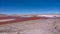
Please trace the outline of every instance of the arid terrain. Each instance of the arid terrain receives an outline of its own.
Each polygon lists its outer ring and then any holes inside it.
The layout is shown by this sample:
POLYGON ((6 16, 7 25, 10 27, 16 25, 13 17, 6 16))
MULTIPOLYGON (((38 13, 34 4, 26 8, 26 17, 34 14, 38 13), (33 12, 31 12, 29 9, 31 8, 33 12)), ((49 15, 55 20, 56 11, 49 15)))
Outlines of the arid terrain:
POLYGON ((54 17, 52 18, 52 17, 36 17, 35 15, 34 17, 28 17, 27 18, 25 17, 23 18, 20 16, 20 17, 15 17, 15 16, 12 17, 12 16, 8 16, 8 17, 0 17, 0 34, 60 34, 60 18, 57 17, 54 17), (9 20, 8 22, 7 20, 3 21, 3 19, 15 19, 15 20, 9 20), (3 21, 3 22, 2 21, 3 21))

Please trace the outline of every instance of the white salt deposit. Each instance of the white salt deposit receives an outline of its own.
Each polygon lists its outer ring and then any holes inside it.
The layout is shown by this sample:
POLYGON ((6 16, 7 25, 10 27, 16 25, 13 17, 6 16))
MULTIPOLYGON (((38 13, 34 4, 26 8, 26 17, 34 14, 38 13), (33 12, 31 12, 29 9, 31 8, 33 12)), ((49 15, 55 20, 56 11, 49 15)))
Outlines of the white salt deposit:
POLYGON ((16 20, 14 19, 3 19, 5 20, 0 20, 0 22, 11 21, 12 20, 16 20))

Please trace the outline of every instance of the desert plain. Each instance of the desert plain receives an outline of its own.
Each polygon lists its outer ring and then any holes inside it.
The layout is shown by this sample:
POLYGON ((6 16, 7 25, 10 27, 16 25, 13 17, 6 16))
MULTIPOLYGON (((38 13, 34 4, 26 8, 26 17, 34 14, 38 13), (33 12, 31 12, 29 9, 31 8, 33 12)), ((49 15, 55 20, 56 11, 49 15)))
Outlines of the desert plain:
POLYGON ((16 17, 15 15, 13 18, 12 16, 7 16, 7 17, 0 17, 0 34, 60 34, 60 17, 56 17, 57 16, 49 17, 47 16, 45 17, 45 16, 44 17, 36 17, 35 15, 34 17, 24 17, 23 19, 22 17, 16 17), (7 20, 3 21, 3 19, 15 19, 15 20, 10 20, 10 21, 7 21, 7 20), (2 21, 3 21, 3 22, 2 21))

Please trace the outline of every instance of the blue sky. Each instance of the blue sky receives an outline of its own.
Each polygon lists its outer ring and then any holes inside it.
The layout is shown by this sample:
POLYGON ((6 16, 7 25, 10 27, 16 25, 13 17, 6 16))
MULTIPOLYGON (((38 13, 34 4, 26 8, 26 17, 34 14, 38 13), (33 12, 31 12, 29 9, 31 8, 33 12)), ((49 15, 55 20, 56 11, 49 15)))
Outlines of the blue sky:
POLYGON ((3 14, 58 14, 59 13, 60 15, 60 0, 0 0, 0 13, 3 14))

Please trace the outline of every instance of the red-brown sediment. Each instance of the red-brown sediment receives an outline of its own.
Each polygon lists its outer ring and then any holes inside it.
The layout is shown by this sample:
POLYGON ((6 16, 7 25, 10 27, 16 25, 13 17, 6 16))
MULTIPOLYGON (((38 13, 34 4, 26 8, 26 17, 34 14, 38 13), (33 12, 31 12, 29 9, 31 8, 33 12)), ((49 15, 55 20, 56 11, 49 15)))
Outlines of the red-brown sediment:
POLYGON ((31 17, 27 18, 17 17, 13 17, 7 16, 9 17, 0 17, 0 20, 5 19, 16 19, 11 21, 0 22, 0 25, 5 24, 15 23, 25 21, 29 20, 33 20, 40 19, 40 17, 31 17))

